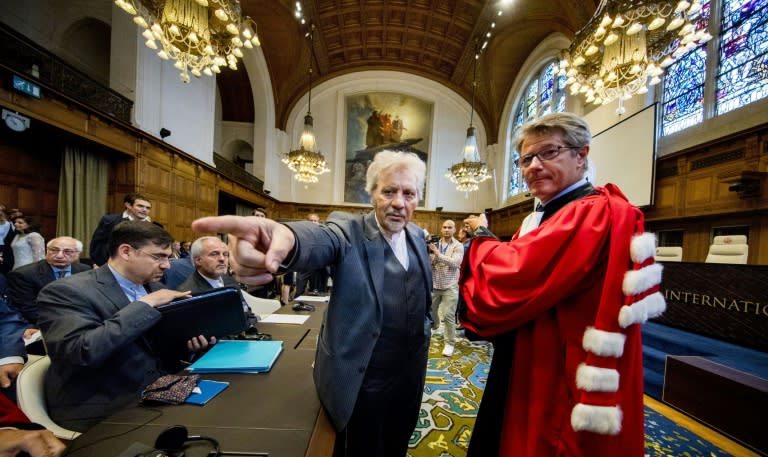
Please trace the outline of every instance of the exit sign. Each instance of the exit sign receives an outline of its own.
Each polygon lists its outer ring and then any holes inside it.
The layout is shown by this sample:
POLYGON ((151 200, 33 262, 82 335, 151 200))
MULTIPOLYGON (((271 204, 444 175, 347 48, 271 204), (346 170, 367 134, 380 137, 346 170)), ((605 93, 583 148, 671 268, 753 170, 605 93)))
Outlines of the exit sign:
POLYGON ((41 96, 41 90, 40 86, 20 77, 16 75, 13 75, 13 81, 12 79, 13 88, 18 91, 39 99, 41 96))

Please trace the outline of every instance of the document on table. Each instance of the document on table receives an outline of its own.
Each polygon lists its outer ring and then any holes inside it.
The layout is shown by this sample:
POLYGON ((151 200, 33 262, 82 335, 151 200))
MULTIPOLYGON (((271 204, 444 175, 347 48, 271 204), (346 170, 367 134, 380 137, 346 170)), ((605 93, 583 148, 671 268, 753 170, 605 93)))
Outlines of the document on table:
POLYGON ((273 313, 279 309, 281 305, 279 300, 259 298, 251 295, 244 291, 242 291, 242 295, 252 312, 262 318, 263 318, 273 313))
POLYGON ((305 323, 309 316, 307 315, 278 314, 277 314, 272 314, 267 316, 259 321, 261 323, 270 323, 293 324, 300 325, 305 323))
POLYGON ((302 295, 300 296, 295 298, 294 301, 305 302, 328 302, 330 297, 331 296, 316 296, 306 295, 302 295))

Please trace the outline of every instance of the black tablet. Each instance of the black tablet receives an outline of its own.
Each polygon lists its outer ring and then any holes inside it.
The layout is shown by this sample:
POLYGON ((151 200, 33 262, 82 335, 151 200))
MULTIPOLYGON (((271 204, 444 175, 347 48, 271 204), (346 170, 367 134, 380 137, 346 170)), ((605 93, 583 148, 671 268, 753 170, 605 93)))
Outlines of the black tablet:
POLYGON ((242 303, 240 290, 233 287, 224 287, 197 294, 187 298, 178 299, 155 308, 162 313, 162 319, 152 329, 153 340, 156 345, 162 346, 169 350, 177 350, 181 347, 186 349, 186 341, 195 336, 202 335, 209 337, 214 336, 218 338, 239 333, 247 329, 247 322, 242 303))

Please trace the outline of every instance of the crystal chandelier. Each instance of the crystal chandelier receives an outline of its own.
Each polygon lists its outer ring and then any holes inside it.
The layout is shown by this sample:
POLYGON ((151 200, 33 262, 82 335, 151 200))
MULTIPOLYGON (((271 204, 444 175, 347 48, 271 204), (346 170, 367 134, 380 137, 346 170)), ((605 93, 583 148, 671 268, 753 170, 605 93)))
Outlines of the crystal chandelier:
POLYGON ((478 150, 476 136, 476 129, 473 125, 475 94, 477 83, 477 64, 480 54, 480 50, 476 43, 473 67, 472 94, 470 122, 467 132, 466 141, 463 150, 461 162, 456 163, 452 165, 446 175, 452 183, 456 184, 456 189, 465 192, 465 196, 468 196, 468 192, 479 190, 479 183, 491 178, 488 168, 486 163, 482 162, 478 150))
POLYGON ((302 133, 299 140, 298 148, 283 154, 282 162, 286 164, 289 169, 294 172, 294 177, 297 181, 307 183, 315 183, 319 180, 318 175, 331 171, 326 166, 326 161, 324 156, 318 149, 313 127, 313 120, 311 112, 312 64, 314 60, 314 52, 313 39, 314 25, 310 25, 310 30, 307 34, 310 43, 311 51, 311 55, 308 72, 309 76, 308 105, 308 111, 304 118, 304 125, 302 133))
POLYGON ((665 68, 692 49, 713 38, 707 31, 706 15, 702 13, 701 1, 602 0, 595 14, 585 27, 577 33, 570 47, 561 53, 558 74, 566 77, 572 95, 582 94, 588 103, 605 104, 616 99, 620 100, 617 114, 624 114, 623 102, 636 94, 645 94, 648 90, 647 85, 658 84, 665 68))
POLYGON ((187 84, 190 80, 189 73, 197 77, 203 74, 210 76, 220 72, 221 67, 228 67, 233 70, 237 70, 237 59, 243 57, 242 47, 251 48, 261 45, 256 32, 256 24, 251 18, 242 16, 239 0, 115 0, 116 5, 133 16, 133 20, 143 31, 146 46, 151 49, 159 49, 157 55, 164 60, 172 59, 180 73, 181 80, 187 84))

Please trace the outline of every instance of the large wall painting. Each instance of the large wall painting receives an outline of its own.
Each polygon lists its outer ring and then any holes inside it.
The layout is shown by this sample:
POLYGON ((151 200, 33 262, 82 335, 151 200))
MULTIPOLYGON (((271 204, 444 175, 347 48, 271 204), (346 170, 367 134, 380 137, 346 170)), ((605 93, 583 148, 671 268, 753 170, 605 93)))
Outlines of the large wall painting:
MULTIPOLYGON (((370 197, 365 190, 365 177, 368 166, 378 152, 386 149, 413 152, 427 164, 433 121, 433 103, 408 95, 389 92, 373 92, 346 96, 346 122, 347 128, 345 174, 345 203, 370 203, 370 197)), ((418 206, 425 206, 423 197, 418 206)))

